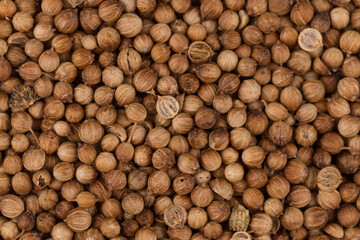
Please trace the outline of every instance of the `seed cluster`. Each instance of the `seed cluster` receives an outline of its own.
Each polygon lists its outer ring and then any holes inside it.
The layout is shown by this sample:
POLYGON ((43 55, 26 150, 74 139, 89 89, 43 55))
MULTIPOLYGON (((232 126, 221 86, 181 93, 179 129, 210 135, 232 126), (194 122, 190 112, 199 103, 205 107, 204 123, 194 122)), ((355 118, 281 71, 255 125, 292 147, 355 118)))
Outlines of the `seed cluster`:
POLYGON ((271 240, 301 240, 360 239, 360 58, 360 0, 0 0, 0 239, 9 240, 157 240, 271 240))

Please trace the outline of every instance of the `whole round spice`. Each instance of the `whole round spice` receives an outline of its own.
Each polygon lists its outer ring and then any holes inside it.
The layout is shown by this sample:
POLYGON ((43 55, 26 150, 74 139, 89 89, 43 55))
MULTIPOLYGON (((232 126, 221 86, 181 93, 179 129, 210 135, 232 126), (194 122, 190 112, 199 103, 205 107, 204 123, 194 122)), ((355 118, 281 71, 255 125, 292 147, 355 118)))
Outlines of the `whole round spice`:
POLYGON ((297 208, 292 207, 288 207, 285 211, 284 215, 282 217, 281 222, 287 230, 294 230, 298 229, 303 225, 304 221, 304 217, 302 212, 297 208))
POLYGON ((314 9, 310 2, 303 1, 299 1, 301 2, 297 2, 292 8, 290 14, 291 20, 297 25, 305 25, 310 22, 310 21, 313 17, 314 13, 314 9))
POLYGON ((0 81, 4 81, 8 79, 10 77, 11 73, 11 68, 10 64, 5 58, 1 57, 0 60, 0 66, 1 72, 0 77, 0 81))
POLYGON ((57 240, 64 239, 69 240, 73 238, 74 232, 63 222, 58 222, 53 228, 51 232, 51 234, 55 240, 57 240))
POLYGON ((124 143, 119 144, 116 148, 115 154, 117 159, 118 159, 123 162, 129 162, 132 158, 134 155, 134 148, 131 143, 126 142, 122 142, 124 143))
POLYGON ((145 227, 140 229, 136 232, 134 240, 148 239, 151 240, 156 240, 157 238, 157 236, 155 232, 149 228, 145 227))
POLYGON ((351 112, 349 103, 344 99, 340 97, 336 97, 328 99, 327 108, 328 111, 331 116, 336 118, 340 118, 345 116, 346 115, 350 114, 350 112, 351 112))
POLYGON ((270 216, 273 217, 279 217, 283 212, 283 204, 279 199, 273 198, 269 198, 265 201, 264 206, 264 212, 270 216))
POLYGON ((150 52, 153 46, 153 42, 151 37, 147 34, 140 34, 134 39, 133 44, 135 49, 139 52, 143 54, 146 54, 150 52))
POLYGON ((212 104, 216 96, 217 87, 216 84, 212 83, 208 83, 206 84, 202 84, 199 89, 197 93, 199 97, 200 97, 203 102, 203 104, 210 105, 212 104))
POLYGON ((307 147, 312 146, 315 142, 317 139, 317 132, 315 128, 311 125, 307 124, 303 124, 296 128, 295 133, 295 138, 296 142, 302 146, 307 147))
POLYGON ((271 177, 268 182, 266 186, 267 193, 272 197, 275 198, 282 199, 286 197, 290 191, 290 185, 288 180, 284 177, 278 175, 274 175, 276 176, 271 177))
POLYGON ((125 195, 122 200, 122 207, 124 211, 130 214, 139 214, 144 208, 144 202, 143 198, 140 194, 136 193, 130 193, 126 195, 125 195))
POLYGON ((201 3, 200 10, 202 19, 206 19, 213 20, 217 19, 221 14, 223 10, 223 6, 220 0, 207 0, 201 3))
POLYGON ((174 10, 169 4, 161 3, 163 4, 158 4, 154 12, 154 17, 156 21, 161 23, 165 23, 169 24, 170 23, 176 18, 174 10))
POLYGON ((23 11, 19 11, 13 16, 12 20, 12 24, 15 30, 16 30, 20 32, 27 32, 33 27, 34 21, 34 20, 30 13, 28 13, 23 11))
POLYGON ((84 8, 80 13, 80 24, 84 30, 89 31, 93 31, 97 30, 101 23, 101 19, 99 16, 98 10, 93 8, 84 8))
POLYGON ((320 206, 324 209, 327 210, 331 210, 338 209, 340 206, 341 200, 341 196, 339 192, 335 190, 330 192, 329 192, 321 190, 318 193, 317 197, 317 201, 320 206))
POLYGON ((325 210, 320 207, 310 207, 312 208, 308 208, 304 213, 304 226, 309 229, 318 229, 323 228, 326 224, 328 220, 328 216, 325 210))
POLYGON ((84 69, 91 64, 94 60, 94 54, 93 54, 88 50, 87 50, 84 48, 78 48, 80 49, 76 49, 72 54, 71 58, 72 62, 77 68, 84 69))
POLYGON ((149 131, 147 136, 146 138, 146 142, 150 147, 155 149, 167 146, 170 140, 170 133, 165 129, 161 127, 155 127, 149 131))
POLYGON ((7 195, 6 195, 2 198, 1 203, 0 210, 3 215, 4 216, 10 218, 14 218, 20 215, 24 210, 24 202, 18 197, 14 195, 9 194, 7 195))
POLYGON ((352 205, 343 205, 345 206, 341 206, 337 213, 337 219, 342 226, 345 227, 354 227, 359 222, 360 216, 359 210, 352 205))
MULTIPOLYGON (((60 54, 67 53, 70 51, 73 45, 72 39, 67 35, 63 34, 58 34, 52 39, 51 44, 55 51, 60 54)), ((38 42, 37 45, 39 44, 38 42)), ((40 48, 40 45, 39 46, 40 48)))
MULTIPOLYGON (((268 33, 275 32, 280 26, 280 19, 276 13, 270 12, 265 12, 261 14, 258 19, 258 26, 261 31, 267 34, 268 33)), ((248 6, 253 5, 255 4, 253 3, 248 3, 248 6)))
POLYGON ((117 163, 115 158, 113 154, 111 153, 106 152, 102 152, 96 157, 95 162, 95 166, 98 171, 106 173, 116 168, 116 163, 117 163))
POLYGON ((96 178, 98 175, 95 168, 91 166, 87 165, 80 165, 76 170, 75 175, 77 180, 82 184, 89 184, 93 182, 96 178))
POLYGON ((271 60, 270 51, 267 47, 259 46, 257 46, 253 49, 251 57, 256 61, 256 63, 260 65, 260 66, 264 66, 269 64, 271 60))
POLYGON ((115 88, 119 86, 123 83, 124 79, 124 77, 123 72, 117 67, 113 66, 109 66, 105 68, 102 73, 102 80, 104 83, 106 85, 112 88, 115 88))
POLYGON ((337 90, 340 96, 349 101, 353 101, 359 98, 360 84, 356 79, 347 77, 340 80, 337 85, 337 90))
POLYGON ((195 229, 199 229, 205 226, 206 222, 208 221, 208 217, 206 211, 201 208, 197 207, 192 207, 188 212, 187 223, 191 228, 195 229))
POLYGON ((7 52, 6 57, 9 62, 11 66, 15 67, 19 66, 25 62, 26 60, 26 56, 21 48, 15 47, 10 47, 7 52))
POLYGON ((12 33, 13 31, 11 22, 6 20, 0 20, 0 24, 1 28, 0 35, 2 39, 5 38, 9 37, 12 33))
POLYGON ((178 88, 178 84, 175 78, 171 76, 165 76, 161 78, 160 78, 157 84, 157 91, 162 95, 171 95, 173 96, 179 93, 178 88))
POLYGON ((24 153, 22 157, 23 165, 26 170, 34 172, 41 169, 44 166, 45 162, 45 153, 43 149, 39 148, 31 147, 25 152, 24 153))
POLYGON ((195 205, 199 207, 205 207, 209 206, 212 201, 214 196, 213 193, 213 192, 208 185, 209 184, 203 183, 198 185, 197 185, 191 193, 191 199, 194 204, 195 205))
POLYGON ((210 129, 215 125, 217 120, 217 116, 216 112, 212 109, 211 108, 203 107, 196 112, 195 118, 195 122, 198 127, 202 129, 210 129))
MULTIPOLYGON (((136 72, 136 73, 133 78, 133 83, 137 91, 142 92, 146 92, 151 90, 155 88, 158 80, 158 76, 156 72, 150 68, 145 68, 136 72)), ((120 68, 122 67, 119 64, 120 68)), ((127 72, 123 70, 125 73, 127 72)))
POLYGON ((148 189, 150 194, 162 194, 168 190, 170 186, 171 182, 169 181, 171 181, 167 173, 162 171, 157 171, 150 174, 150 175, 148 179, 148 189))
POLYGON ((202 82, 207 83, 211 83, 217 81, 221 74, 221 71, 218 65, 212 62, 207 62, 209 63, 205 63, 198 65, 196 65, 194 71, 196 75, 202 82))
POLYGON ((242 197, 242 200, 244 204, 248 209, 253 210, 261 210, 263 209, 264 201, 264 196, 261 191, 255 188, 249 188, 245 190, 242 197))
POLYGON ((329 48, 325 50, 322 56, 322 59, 325 65, 331 69, 335 69, 334 70, 339 68, 343 62, 343 53, 337 48, 329 48))
POLYGON ((269 32, 271 33, 266 34, 264 38, 264 46, 268 47, 269 48, 271 47, 279 40, 278 37, 277 33, 273 32, 269 32))
POLYGON ((323 84, 320 80, 306 80, 303 84, 302 86, 302 90, 304 98, 309 102, 317 102, 321 100, 324 97, 325 93, 325 88, 323 84))
POLYGON ((40 213, 36 218, 36 228, 41 232, 45 233, 49 233, 53 230, 52 229, 56 223, 56 218, 51 214, 46 212, 44 213, 40 213))
POLYGON ((239 99, 246 103, 250 103, 255 101, 258 100, 261 94, 261 87, 255 80, 251 79, 247 80, 244 80, 240 86, 238 93, 238 97, 241 98, 239 99))
POLYGON ((135 98, 135 89, 132 85, 128 84, 120 84, 117 88, 115 92, 115 99, 118 105, 121 106, 129 104, 133 102, 135 98))
POLYGON ((288 143, 291 139, 293 134, 293 130, 292 129, 286 122, 282 121, 277 121, 272 124, 269 129, 269 137, 273 143, 277 144, 275 145, 283 146, 288 143))
POLYGON ((360 130, 359 120, 358 117, 350 116, 352 115, 349 115, 342 117, 338 123, 338 129, 340 134, 344 137, 353 137, 357 135, 357 134, 360 130))
POLYGON ((123 9, 123 8, 120 2, 116 2, 111 0, 109 0, 101 3, 99 7, 99 16, 103 21, 108 22, 114 22, 117 20, 118 20, 122 13, 123 9))
POLYGON ((344 142, 341 136, 338 134, 334 132, 328 132, 323 135, 320 140, 320 144, 323 149, 331 154, 336 154, 340 153, 344 146, 344 142))
POLYGON ((125 113, 128 119, 133 122, 141 122, 145 120, 147 116, 147 112, 145 107, 142 104, 138 103, 132 103, 128 105, 125 105, 125 113))
POLYGON ((286 108, 281 104, 277 102, 275 102, 267 104, 264 101, 265 107, 265 112, 266 114, 271 120, 276 121, 281 121, 286 119, 289 115, 289 114, 286 108))
POLYGON ((359 155, 360 148, 358 147, 360 147, 359 142, 360 144, 360 137, 358 136, 354 136, 354 137, 349 139, 348 144, 348 145, 350 149, 349 150, 350 154, 355 155, 359 155))
POLYGON ((96 39, 97 37, 97 42, 100 48, 101 48, 106 51, 113 51, 117 49, 120 44, 121 38, 120 40, 120 35, 116 29, 109 27, 104 27, 106 28, 102 28, 97 34, 96 39))
POLYGON ((257 146, 252 146, 245 149, 244 150, 242 154, 242 160, 246 166, 251 167, 256 167, 260 165, 264 161, 266 156, 265 151, 261 148, 257 146))
MULTIPOLYGON (((56 83, 53 89, 53 95, 55 99, 61 101, 65 103, 71 103, 73 100, 73 89, 71 85, 69 83, 65 82, 59 82, 57 83, 56 83)), ((71 105, 69 106, 74 106, 73 108, 77 108, 75 106, 79 106, 77 105, 71 105)), ((77 110, 78 110, 81 112, 82 109, 78 108, 77 110)), ((69 107, 67 107, 66 111, 68 111, 69 107)))
POLYGON ((292 159, 294 160, 289 161, 283 171, 284 175, 289 182, 293 184, 297 184, 301 183, 305 180, 307 173, 307 167, 305 163, 300 160, 296 159, 292 159))
MULTIPOLYGON (((238 150, 245 149, 250 145, 251 138, 251 134, 246 128, 240 127, 241 128, 236 128, 231 131, 230 134, 230 142, 232 146, 238 150)), ((257 148, 254 149, 257 150, 257 148)))
MULTIPOLYGON (((16 71, 19 73, 20 77, 26 81, 34 81, 41 77, 42 72, 38 64, 32 61, 27 61, 19 67, 16 71)), ((6 71, 6 68, 5 69, 6 71)))
POLYGON ((62 186, 61 189, 61 193, 64 198, 65 199, 69 201, 74 201, 79 193, 83 191, 83 189, 82 185, 78 182, 74 180, 70 180, 72 181, 65 182, 62 186))
POLYGON ((227 116, 227 121, 230 126, 234 128, 242 127, 245 124, 247 117, 246 109, 245 108, 235 107, 228 111, 227 116))
POLYGON ((347 27, 347 26, 350 22, 350 13, 345 8, 341 7, 335 7, 337 8, 333 8, 330 12, 331 25, 336 29, 340 29, 339 30, 347 27))
POLYGON ((310 70, 311 66, 311 60, 310 55, 306 52, 302 50, 296 50, 291 53, 290 56, 289 60, 287 62, 287 66, 297 74, 303 74, 310 70))
POLYGON ((104 130, 100 123, 96 120, 92 119, 87 119, 89 120, 86 120, 79 126, 78 133, 81 140, 86 143, 90 144, 94 144, 99 142, 103 136, 104 134, 104 130))
POLYGON ((340 31, 333 28, 330 28, 326 33, 325 31, 323 38, 325 47, 337 47, 339 43, 340 35, 341 35, 340 31))
POLYGON ((154 61, 156 63, 164 63, 168 61, 170 57, 170 52, 171 54, 170 48, 169 46, 163 43, 156 43, 151 50, 151 57, 154 61))
POLYGON ((63 2, 59 0, 52 1, 48 0, 46 0, 41 3, 41 9, 46 15, 53 16, 57 15, 61 10, 63 6, 63 2))
POLYGON ((349 152, 345 151, 346 152, 342 152, 337 158, 337 165, 343 174, 354 174, 357 169, 357 161, 353 161, 354 157, 355 156, 351 156, 349 152))
POLYGON ((78 14, 78 9, 66 9, 68 10, 64 10, 60 11, 60 13, 56 15, 54 19, 54 23, 58 31, 62 33, 67 34, 75 32, 79 25, 78 14))
POLYGON ((55 30, 52 26, 52 25, 45 23, 40 23, 36 24, 33 30, 34 37, 40 41, 45 42, 49 40, 53 37, 55 30))
POLYGON ((0 41, 0 56, 4 56, 8 51, 8 46, 6 41, 2 39, 0 41))
POLYGON ((203 168, 209 171, 214 171, 220 167, 221 165, 221 158, 220 154, 216 151, 211 149, 207 149, 201 152, 201 164, 203 168))
POLYGON ((335 223, 328 223, 324 228, 324 232, 325 232, 331 236, 334 237, 339 238, 343 238, 344 236, 344 231, 342 227, 339 224, 335 223))
POLYGON ((263 34, 258 27, 254 26, 247 26, 243 29, 242 33, 242 37, 244 42, 250 46, 252 46, 260 44, 263 42, 263 34))
MULTIPOLYGON (((175 74, 182 74, 186 72, 189 68, 189 63, 188 59, 185 55, 181 54, 172 54, 168 62, 168 64, 169 70, 175 74)), ((164 66, 166 66, 165 64, 164 66)))
POLYGON ((355 56, 347 55, 343 63, 342 69, 341 69, 343 73, 346 77, 352 78, 356 78, 360 76, 360 73, 358 69, 359 63, 360 65, 360 60, 356 57, 355 56))
POLYGON ((14 239, 20 234, 19 228, 18 228, 16 223, 11 221, 4 221, 1 226, 0 228, 1 232, 1 236, 2 238, 7 240, 14 239))
POLYGON ((290 57, 290 53, 289 49, 285 44, 278 41, 278 42, 274 44, 271 48, 271 56, 273 61, 281 65, 285 63, 289 58, 290 57))
POLYGON ((89 212, 84 209, 78 208, 74 208, 76 209, 71 210, 64 221, 67 225, 72 231, 77 232, 83 231, 89 228, 90 227, 92 218, 89 212))
POLYGON ((69 62, 62 62, 58 67, 55 72, 55 78, 58 80, 68 82, 73 82, 76 78, 78 74, 78 71, 76 67, 73 63, 69 62))
POLYGON ((55 51, 50 49, 51 50, 47 50, 42 53, 39 58, 39 65, 43 71, 48 72, 54 72, 58 67, 60 63, 60 60, 58 55, 55 51))
MULTIPOLYGON (((210 45, 213 49, 218 51, 220 48, 222 44, 222 46, 227 49, 233 50, 239 47, 241 43, 241 37, 239 33, 235 31, 226 31, 220 35, 219 39, 221 43, 218 48, 218 49, 214 47, 217 46, 217 42, 218 40, 217 35, 209 35, 209 39, 207 38, 206 42, 210 45), (213 36, 212 39, 210 36, 213 36)), ((259 37, 261 36, 256 36, 256 32, 254 35, 255 35, 254 38, 259 37)), ((258 42, 257 39, 255 40, 252 41, 258 42)), ((249 34, 253 34, 251 33, 246 33, 249 34)), ((251 40, 252 39, 248 40, 251 41, 251 40)))
POLYGON ((354 54, 360 51, 360 45, 355 42, 352 42, 360 38, 360 34, 358 32, 351 30, 347 31, 346 31, 341 35, 339 43, 341 50, 345 52, 345 53, 354 54))
POLYGON ((141 32, 142 24, 141 18, 137 15, 133 13, 124 13, 126 14, 122 14, 118 21, 116 23, 115 27, 120 33, 122 35, 125 37, 134 37, 140 33, 141 32))
POLYGON ((238 62, 238 57, 234 51, 229 50, 225 50, 220 53, 217 58, 217 63, 221 69, 222 71, 229 72, 233 71, 237 66, 238 62))
POLYGON ((16 13, 17 9, 17 8, 14 2, 9 0, 5 0, 0 2, 0 9, 1 7, 0 16, 3 18, 12 18, 15 13, 16 13))
POLYGON ((233 94, 238 90, 240 85, 240 81, 239 77, 234 74, 230 73, 224 73, 219 80, 219 90, 220 90, 227 94, 233 94))
POLYGON ((339 191, 341 195, 342 200, 347 203, 354 202, 357 200, 359 194, 359 190, 357 188, 356 184, 352 183, 344 183, 346 184, 342 184, 339 188, 339 191))
POLYGON ((18 172, 12 177, 11 181, 11 185, 16 194, 22 195, 26 195, 30 193, 33 186, 31 180, 30 176, 27 173, 23 172, 18 172))
POLYGON ((175 11, 175 12, 180 13, 184 13, 189 9, 191 5, 191 1, 185 0, 187 1, 171 0, 170 3, 172 7, 175 11))
POLYGON ((290 47, 295 45, 297 43, 298 37, 298 32, 293 28, 289 26, 290 27, 286 27, 281 31, 279 39, 285 44, 290 47))
POLYGON ((256 235, 269 234, 273 226, 273 224, 272 220, 269 215, 268 215, 264 213, 257 213, 252 216, 252 217, 249 224, 249 229, 255 233, 256 235))

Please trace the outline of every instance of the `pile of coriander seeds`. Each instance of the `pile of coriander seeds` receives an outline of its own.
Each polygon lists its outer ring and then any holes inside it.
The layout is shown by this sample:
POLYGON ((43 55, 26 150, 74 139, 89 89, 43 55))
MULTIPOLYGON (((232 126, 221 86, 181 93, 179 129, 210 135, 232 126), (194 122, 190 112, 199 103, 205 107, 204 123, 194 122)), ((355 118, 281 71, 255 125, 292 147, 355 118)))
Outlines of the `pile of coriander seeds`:
POLYGON ((289 240, 360 240, 360 0, 0 0, 0 239, 9 240, 289 240))

